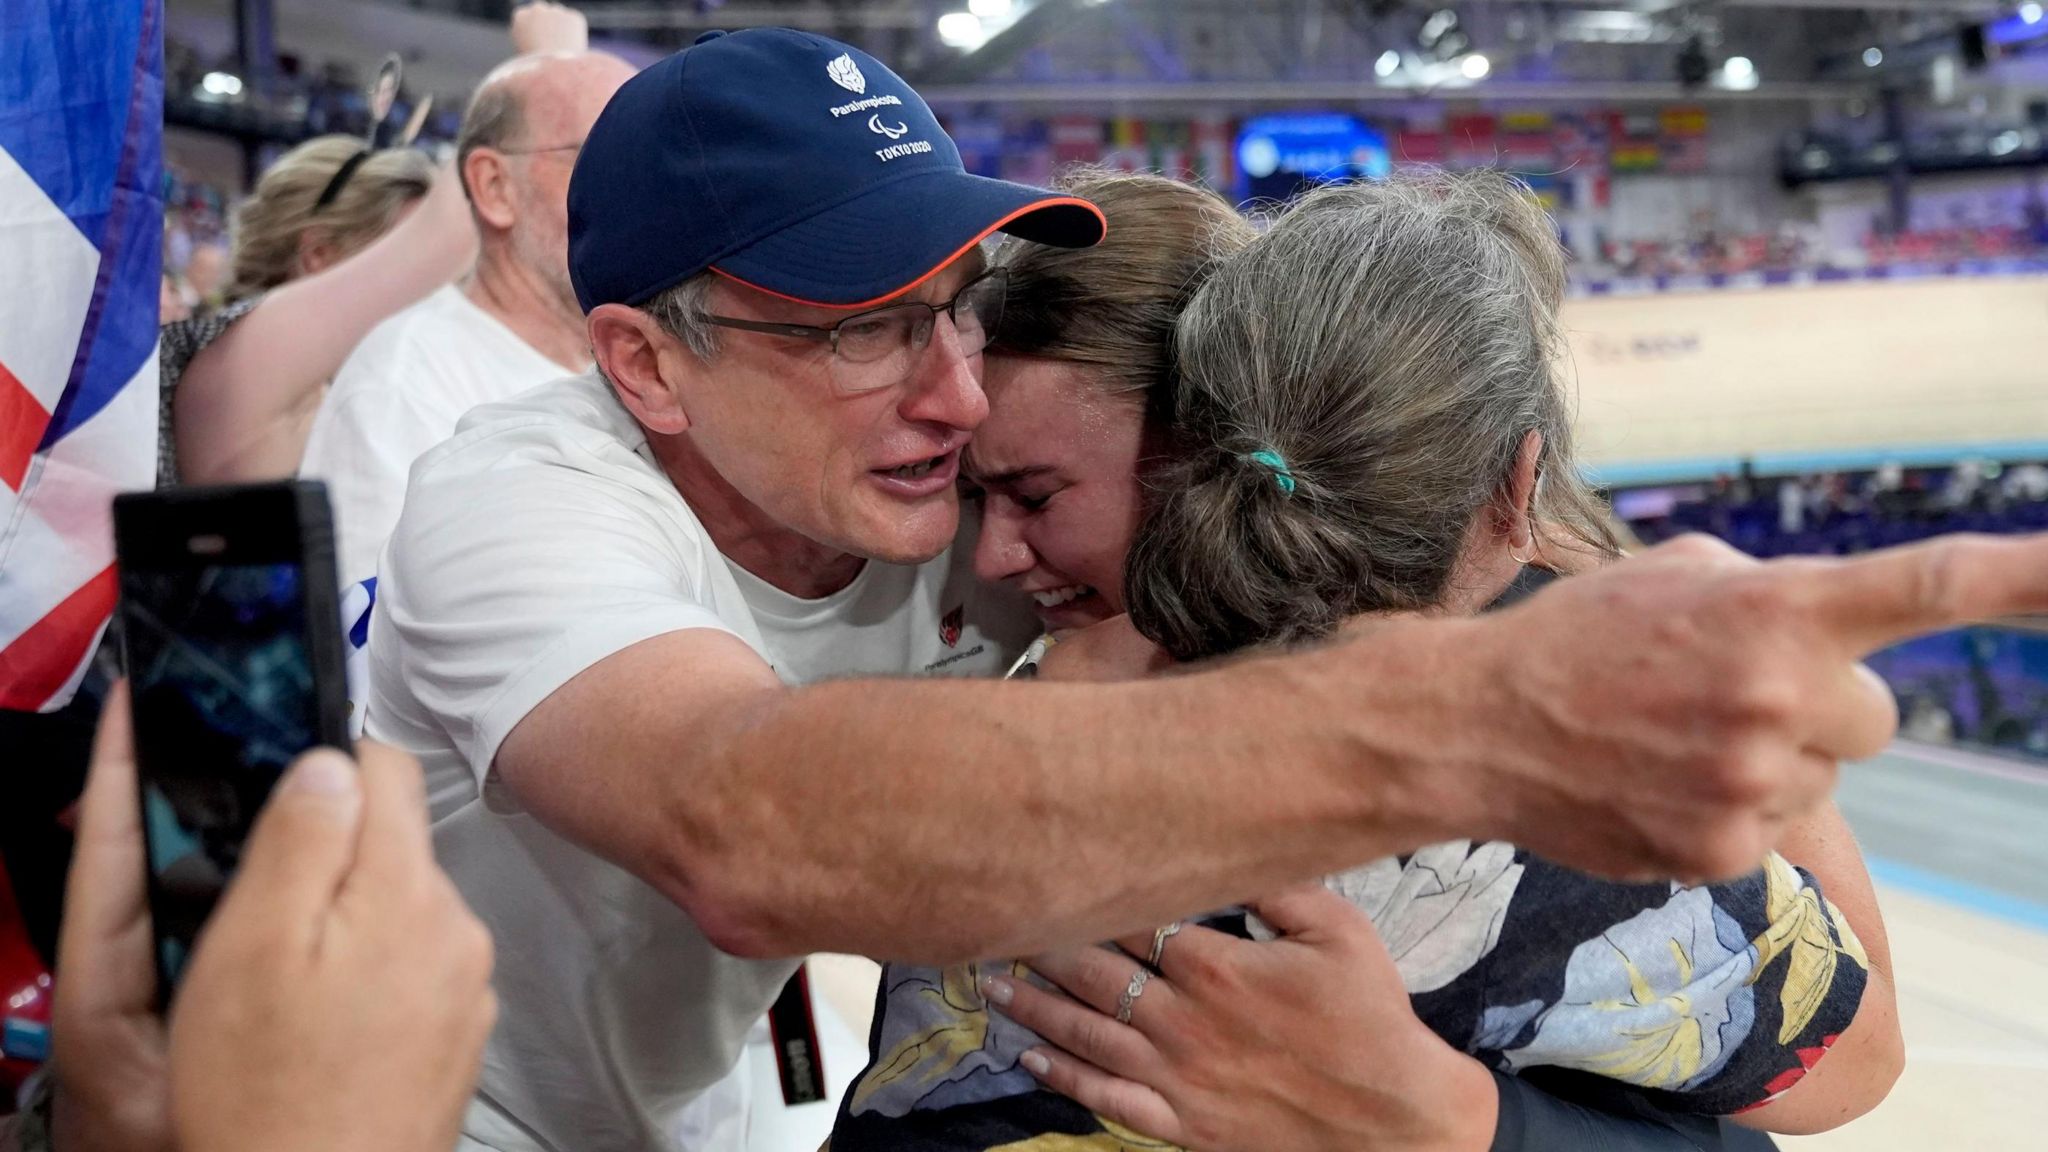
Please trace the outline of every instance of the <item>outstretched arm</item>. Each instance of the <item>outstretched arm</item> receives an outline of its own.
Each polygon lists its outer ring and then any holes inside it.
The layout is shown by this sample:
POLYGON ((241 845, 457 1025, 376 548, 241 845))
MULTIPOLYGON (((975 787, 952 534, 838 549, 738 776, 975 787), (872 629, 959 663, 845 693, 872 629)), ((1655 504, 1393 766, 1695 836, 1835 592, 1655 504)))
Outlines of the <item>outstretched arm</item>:
MULTIPOLYGON (((372 245, 332 267, 278 288, 192 359, 180 381, 172 412, 182 480, 195 483, 251 482, 288 477, 296 472, 325 387, 371 327, 468 272, 476 258, 478 240, 459 178, 451 166, 443 168, 417 210, 372 245)), ((589 24, 581 12, 552 0, 515 5, 508 28, 515 55, 587 51, 589 24)))
POLYGON ((377 241, 334 266, 277 288, 191 360, 177 386, 173 416, 182 479, 195 483, 253 482, 291 476, 297 469, 326 384, 372 327, 464 273, 475 259, 477 238, 460 185, 452 169, 443 168, 416 210, 377 241))
POLYGON ((1852 560, 1754 562, 1715 542, 1692 538, 1551 588, 1488 618, 1408 622, 1312 652, 1247 660, 1181 677, 1108 685, 848 681, 790 690, 738 639, 702 628, 659 635, 599 660, 526 712, 494 754, 505 784, 544 823, 646 879, 686 909, 722 948, 753 956, 836 950, 939 963, 1109 936, 1431 842, 1464 836, 1509 840, 1572 866, 1610 875, 1716 877, 1744 872, 1833 786, 1838 761, 1873 754, 1896 724, 1890 694, 1854 661, 1891 640, 1960 620, 2048 607, 2048 537, 2017 540, 1957 538, 1852 560))

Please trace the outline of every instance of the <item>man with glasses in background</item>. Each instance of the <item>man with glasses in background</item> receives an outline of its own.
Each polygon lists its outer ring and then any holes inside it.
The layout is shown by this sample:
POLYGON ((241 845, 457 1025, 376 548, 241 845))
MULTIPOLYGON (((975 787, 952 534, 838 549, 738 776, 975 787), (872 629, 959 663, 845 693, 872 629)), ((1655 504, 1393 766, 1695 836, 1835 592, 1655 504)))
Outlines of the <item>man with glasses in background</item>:
MULTIPOLYGON (((377 558, 399 514, 409 468, 417 457, 449 435, 467 409, 588 368, 589 346, 567 269, 567 189, 578 148, 610 96, 634 71, 611 54, 580 51, 524 55, 499 66, 480 84, 465 114, 457 145, 458 168, 480 238, 478 266, 464 283, 449 285, 374 328, 339 370, 314 419, 300 475, 326 481, 336 509, 339 573, 346 586, 376 575, 377 558)), ((561 10, 558 18, 581 20, 573 11, 561 10)))
MULTIPOLYGON (((1406 622, 1350 642, 1125 684, 991 681, 1037 631, 1030 605, 971 579, 972 527, 956 486, 962 451, 988 411, 978 373, 1003 297, 980 248, 993 233, 1068 247, 1098 242, 1103 217, 1087 202, 968 174, 929 108, 902 80, 863 52, 805 32, 756 29, 706 37, 624 83, 590 131, 569 186, 569 269, 598 369, 474 410, 413 468, 369 627, 367 733, 423 760, 439 859, 496 938, 499 1017, 465 1129, 465 1149, 668 1152, 740 1122, 698 1107, 804 954, 826 950, 929 963, 1015 955, 1142 930, 1377 857, 1460 836, 1510 840, 1574 866, 1633 876, 1726 876, 1750 869, 1783 826, 1827 794, 1838 757, 1868 755, 1891 735, 1890 697, 1853 670, 1855 651, 1934 615, 2009 607, 2025 588, 1981 579, 2011 556, 1956 556, 1944 583, 1900 577, 1900 556, 1857 573, 1761 566, 1697 539, 1570 581, 1485 619, 1406 622), (1926 605, 1840 604, 1914 588, 1954 591, 1926 605)), ((1330 1113, 1362 1120, 1374 1147, 1431 1147, 1436 1128, 1493 1121, 1382 1093, 1330 1113)), ((1425 1063, 1396 1044, 1433 1035, 1380 1028, 1367 1068, 1425 1063)))

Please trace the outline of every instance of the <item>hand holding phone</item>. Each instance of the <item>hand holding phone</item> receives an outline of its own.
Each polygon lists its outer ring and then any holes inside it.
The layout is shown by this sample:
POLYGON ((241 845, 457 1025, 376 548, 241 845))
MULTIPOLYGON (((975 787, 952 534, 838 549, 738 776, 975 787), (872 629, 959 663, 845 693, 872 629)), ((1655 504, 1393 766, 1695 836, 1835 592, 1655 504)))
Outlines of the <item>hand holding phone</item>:
POLYGON ((454 1145, 495 1016, 490 936, 433 860, 420 766, 403 752, 367 741, 359 748, 359 766, 325 748, 305 756, 291 769, 248 842, 245 863, 199 946, 170 1027, 171 1108, 181 1152, 236 1152, 251 1148, 379 1152, 443 1152, 454 1145))
POLYGON ((166 1029, 156 1009, 157 986, 147 903, 142 832, 126 685, 117 683, 105 703, 81 802, 60 935, 52 1025, 53 1063, 58 1079, 51 1146, 77 1152, 171 1152, 175 1147, 169 1116, 166 1029))
POLYGON ((167 1002, 202 926, 239 863, 244 840, 275 783, 292 759, 315 746, 348 747, 346 691, 331 516, 323 485, 299 481, 234 487, 174 489, 117 497, 114 507, 123 639, 131 686, 153 925, 162 999, 167 1002))
POLYGON ((309 771, 289 773, 253 829, 241 872, 199 947, 169 1035, 155 1007, 155 977, 145 895, 144 844, 126 688, 118 685, 105 707, 82 808, 59 956, 54 1035, 57 1079, 52 1145, 69 1152, 210 1152, 259 1147, 375 1152, 440 1152, 451 1146, 493 1016, 488 938, 431 859, 417 763, 397 750, 365 742, 361 772, 334 753, 305 757, 309 771))

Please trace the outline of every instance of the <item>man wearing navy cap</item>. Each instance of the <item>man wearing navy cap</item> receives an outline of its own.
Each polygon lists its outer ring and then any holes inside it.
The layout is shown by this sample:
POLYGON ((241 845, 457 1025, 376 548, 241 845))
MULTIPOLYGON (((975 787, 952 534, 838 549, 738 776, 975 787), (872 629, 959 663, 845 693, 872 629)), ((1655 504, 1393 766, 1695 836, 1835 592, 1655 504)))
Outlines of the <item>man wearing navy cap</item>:
POLYGON ((722 1120, 697 1104, 804 953, 828 950, 938 963, 1104 938, 1460 834, 1507 838, 1584 867, 1666 874, 1731 874, 1749 868, 1784 821, 1826 793, 1834 754, 1881 743, 1890 725, 1840 658, 1774 653, 1773 675, 1840 685, 1809 733, 1806 717, 1710 708, 1740 650, 1741 628, 1668 629, 1654 678, 1612 656, 1654 620, 1724 607, 1707 595, 1742 562, 1700 545, 1690 565, 1644 561, 1631 584, 1609 574, 1569 581, 1496 618, 1389 629, 1370 641, 1155 681, 1109 685, 986 683, 1036 630, 1028 606, 971 580, 955 482, 962 450, 987 411, 978 365, 1004 298, 978 247, 994 232, 1062 246, 1095 243, 1104 224, 1088 203, 969 175, 923 100, 871 56, 815 35, 769 29, 710 36, 625 83, 587 137, 570 188, 570 264, 599 369, 478 410, 414 468, 371 625, 368 734, 414 751, 426 765, 440 859, 497 938, 500 1017, 467 1130, 476 1147, 594 1151, 675 1148, 722 1120), (1642 722, 1607 732, 1618 711, 1642 722))
MULTIPOLYGON (((587 136, 570 189, 570 269, 601 371, 479 409, 419 465, 389 552, 370 640, 369 734, 418 751, 426 764, 439 854, 496 937, 502 1013, 468 1131, 482 1147, 596 1150, 728 1146, 741 1105, 695 1098, 730 1069, 744 1035, 792 971, 797 957, 828 936, 846 950, 936 955, 1001 943, 1074 939, 1072 909, 1012 937, 985 914, 921 943, 863 905, 904 901, 937 878, 973 886, 969 855, 930 854, 916 842, 932 836, 967 847, 974 818, 944 794, 975 763, 973 740, 917 765, 924 800, 889 821, 816 827, 895 806, 829 753, 842 723, 945 726, 942 695, 893 704, 878 698, 915 682, 843 683, 839 703, 785 731, 816 747, 770 751, 781 785, 751 766, 695 764, 794 697, 786 686, 859 676, 996 676, 1037 632, 1030 605, 973 581, 956 488, 961 450, 986 412, 978 360, 1004 299, 1001 277, 986 277, 980 243, 998 230, 1045 243, 1092 245, 1103 233, 1102 215, 1084 201, 968 174, 925 102, 887 68, 851 47, 795 31, 756 30, 707 38, 627 82, 587 136), (591 745, 586 723, 637 736, 632 748, 591 745), (757 898, 788 930, 752 919, 757 898), (793 834, 805 847, 787 858, 775 842, 793 834), (651 755, 676 771, 642 770, 651 755)), ((907 782, 899 752, 877 747, 874 760, 907 782)))

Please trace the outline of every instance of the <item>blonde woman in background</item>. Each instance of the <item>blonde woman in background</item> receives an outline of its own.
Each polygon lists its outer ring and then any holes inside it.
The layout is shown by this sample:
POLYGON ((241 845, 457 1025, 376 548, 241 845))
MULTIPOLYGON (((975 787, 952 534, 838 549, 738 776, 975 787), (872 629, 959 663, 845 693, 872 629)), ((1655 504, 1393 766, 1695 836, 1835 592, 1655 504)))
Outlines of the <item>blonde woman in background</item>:
POLYGON ((356 137, 326 136, 302 144, 279 158, 235 212, 224 306, 163 328, 159 473, 161 482, 228 483, 283 478, 295 470, 323 388, 356 343, 381 319, 459 275, 474 257, 475 241, 458 183, 417 150, 371 151, 356 137))
MULTIPOLYGON (((374 150, 353 137, 326 136, 299 145, 272 166, 235 214, 226 305, 210 315, 165 325, 161 353, 159 483, 227 483, 282 479, 296 473, 324 389, 347 356, 375 325, 465 273, 474 262, 478 241, 462 188, 452 168, 436 169, 423 153, 405 149, 374 150)), ((510 31, 518 54, 584 50, 588 26, 581 14, 555 3, 536 3, 515 10, 510 31)))
POLYGON ((354 136, 330 135, 308 140, 285 153, 264 174, 250 196, 234 209, 227 280, 220 289, 224 305, 269 292, 294 280, 321 272, 368 247, 411 214, 432 189, 437 173, 426 153, 410 148, 371 149, 354 136))

